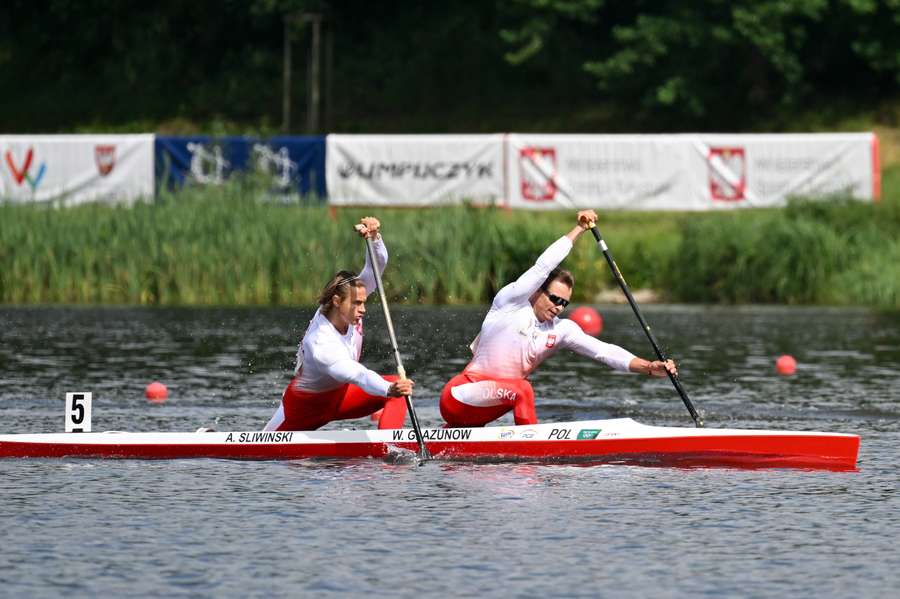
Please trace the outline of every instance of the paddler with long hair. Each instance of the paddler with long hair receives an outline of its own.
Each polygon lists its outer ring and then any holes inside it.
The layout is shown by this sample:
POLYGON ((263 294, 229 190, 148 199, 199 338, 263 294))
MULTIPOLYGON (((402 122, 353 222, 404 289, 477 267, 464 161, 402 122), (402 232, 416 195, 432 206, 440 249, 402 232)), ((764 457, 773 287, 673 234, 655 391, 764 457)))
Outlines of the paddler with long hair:
POLYGON ((665 378, 668 372, 677 373, 674 361, 650 361, 637 357, 620 346, 603 342, 584 333, 576 323, 558 317, 569 303, 574 285, 574 279, 570 272, 559 267, 579 237, 589 229, 598 218, 594 210, 578 211, 576 226, 546 249, 530 269, 498 292, 472 346, 474 355, 465 369, 446 384, 440 397, 440 410, 449 427, 483 426, 512 410, 516 425, 537 424, 533 387, 527 378, 543 361, 560 349, 568 349, 618 370, 665 378))
POLYGON ((362 319, 366 312, 365 303, 367 296, 376 289, 375 266, 382 274, 388 259, 388 253, 380 234, 380 222, 374 217, 364 217, 355 228, 359 235, 371 239, 378 264, 372 265, 367 252, 364 269, 358 274, 344 270, 337 272, 325 286, 318 300, 319 306, 300 342, 294 376, 284 392, 281 404, 264 429, 268 431, 297 430, 315 430, 332 421, 365 417, 382 409, 378 422, 379 429, 402 429, 407 411, 404 396, 411 394, 414 383, 407 379, 399 380, 396 375, 382 376, 359 363, 363 336, 362 319))

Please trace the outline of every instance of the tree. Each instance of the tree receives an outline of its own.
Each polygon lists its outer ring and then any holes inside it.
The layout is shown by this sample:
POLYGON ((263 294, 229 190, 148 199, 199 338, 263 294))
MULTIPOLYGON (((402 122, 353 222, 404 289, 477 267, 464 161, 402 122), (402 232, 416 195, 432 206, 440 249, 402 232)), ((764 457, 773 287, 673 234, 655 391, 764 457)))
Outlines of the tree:
POLYGON ((900 21, 900 0, 727 0, 652 2, 639 0, 626 6, 594 0, 519 0, 509 12, 520 14, 517 27, 501 32, 501 37, 511 46, 506 59, 512 64, 525 64, 564 39, 556 39, 576 22, 591 26, 595 33, 594 54, 582 64, 585 73, 592 78, 605 100, 613 103, 638 126, 671 129, 693 128, 710 129, 745 127, 771 118, 781 111, 797 109, 822 96, 897 95, 900 72, 900 36, 895 35, 900 21))

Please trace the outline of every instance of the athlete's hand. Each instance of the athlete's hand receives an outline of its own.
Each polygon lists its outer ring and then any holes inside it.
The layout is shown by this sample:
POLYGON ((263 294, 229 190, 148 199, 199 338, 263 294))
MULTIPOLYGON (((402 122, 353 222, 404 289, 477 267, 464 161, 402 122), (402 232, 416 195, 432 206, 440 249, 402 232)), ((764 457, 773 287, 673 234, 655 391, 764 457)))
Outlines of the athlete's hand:
POLYGON ((412 394, 414 383, 411 379, 401 379, 392 383, 388 391, 388 396, 391 397, 407 396, 412 394))
POLYGON ((598 219, 597 213, 593 210, 585 210, 583 211, 579 211, 577 215, 577 222, 580 227, 585 230, 589 229, 595 224, 598 219))
POLYGON ((673 360, 664 361, 654 361, 649 363, 648 368, 648 375, 655 377, 666 377, 670 373, 677 376, 677 368, 673 360))
POLYGON ((363 217, 360 222, 361 223, 354 226, 355 229, 361 237, 367 237, 374 240, 378 236, 380 229, 380 222, 375 217, 363 217))

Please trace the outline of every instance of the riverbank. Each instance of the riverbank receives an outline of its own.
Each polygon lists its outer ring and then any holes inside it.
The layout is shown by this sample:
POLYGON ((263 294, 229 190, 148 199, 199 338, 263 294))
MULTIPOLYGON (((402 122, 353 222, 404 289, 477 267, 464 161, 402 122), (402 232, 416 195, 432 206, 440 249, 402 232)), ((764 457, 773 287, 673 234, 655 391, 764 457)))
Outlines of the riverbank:
MULTIPOLYGON (((564 233, 573 221, 571 212, 534 213, 462 206, 418 210, 345 208, 333 212, 323 206, 287 205, 250 199, 260 193, 250 185, 235 183, 220 188, 190 190, 131 207, 88 205, 61 210, 0 203, 0 303, 23 304, 44 303, 182 305, 310 305, 324 283, 338 268, 360 268, 364 254, 364 244, 352 234, 352 224, 372 212, 381 218, 392 261, 384 277, 390 300, 401 303, 460 304, 488 302, 498 289, 521 273, 550 242, 564 233)), ((787 209, 748 210, 725 213, 604 213, 600 227, 629 285, 663 301, 717 303, 765 303, 851 305, 900 308, 900 167, 892 166, 884 170, 884 197, 874 205, 840 198, 827 202, 794 201, 787 209)), ((582 240, 564 263, 576 276, 576 302, 608 301, 615 284, 595 244, 582 240)))

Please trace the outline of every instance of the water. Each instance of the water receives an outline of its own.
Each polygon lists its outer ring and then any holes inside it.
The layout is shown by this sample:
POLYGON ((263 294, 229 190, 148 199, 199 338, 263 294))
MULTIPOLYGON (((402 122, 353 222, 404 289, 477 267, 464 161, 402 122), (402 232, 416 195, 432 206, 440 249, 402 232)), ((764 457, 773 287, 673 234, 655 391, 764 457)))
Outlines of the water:
MULTIPOLYGON (((897 448, 900 443, 900 316, 858 309, 644 307, 644 311, 665 349, 677 359, 686 389, 710 426, 854 432, 862 436, 858 472, 510 464, 388 463, 379 460, 299 462, 26 460, 0 460, 0 596, 56 597, 109 595, 249 597, 362 594, 484 596, 881 596, 900 587, 900 502, 897 498, 897 448), (774 359, 781 353, 794 354, 800 365, 794 378, 774 375, 774 359)), ((64 392, 86 390, 94 392, 93 430, 193 430, 202 425, 237 431, 260 428, 273 412, 291 372, 296 345, 310 311, 267 309, 0 308, 0 432, 61 432, 64 392), (156 378, 168 384, 171 398, 161 406, 143 400, 143 387, 156 378)), ((559 353, 533 376, 541 421, 630 416, 647 424, 690 425, 688 413, 667 381, 615 373, 569 353, 559 353)), ((424 427, 439 424, 436 398, 444 381, 466 364, 467 345, 477 331, 484 309, 395 309, 394 316, 406 367, 417 383, 417 412, 424 427)), ((628 308, 605 307, 603 338, 648 356, 648 345, 628 308)), ((380 314, 370 309, 363 362, 383 372, 392 371, 392 358, 380 314)), ((372 426, 365 420, 335 426, 372 426)))

